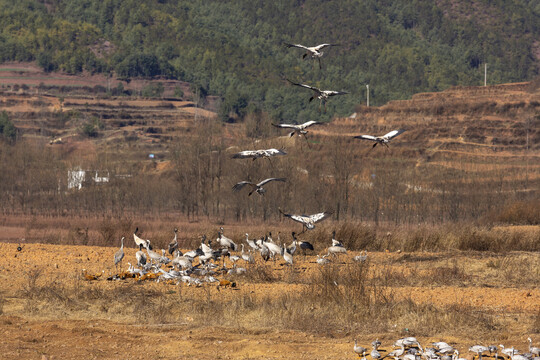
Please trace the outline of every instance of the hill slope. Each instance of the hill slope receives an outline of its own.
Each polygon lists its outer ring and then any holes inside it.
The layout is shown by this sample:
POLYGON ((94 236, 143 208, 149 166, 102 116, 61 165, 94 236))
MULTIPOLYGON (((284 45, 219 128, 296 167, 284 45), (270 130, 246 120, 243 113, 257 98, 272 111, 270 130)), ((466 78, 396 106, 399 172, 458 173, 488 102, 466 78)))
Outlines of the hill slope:
POLYGON ((482 0, 468 1, 453 0, 381 1, 370 0, 331 2, 317 0, 277 3, 260 0, 254 1, 114 0, 103 1, 83 0, 12 1, 1 0, 0 17, 4 25, 0 33, 0 61, 36 61, 47 71, 61 70, 69 73, 90 72, 112 72, 124 78, 163 76, 191 82, 202 91, 224 97, 222 113, 235 112, 241 115, 258 108, 267 111, 276 119, 301 121, 316 118, 330 119, 334 114, 347 115, 366 94, 366 84, 370 84, 372 103, 381 105, 390 100, 405 99, 417 92, 442 90, 455 85, 481 85, 483 78, 483 63, 489 63, 489 84, 532 80, 538 73, 539 58, 540 12, 537 2, 519 0, 490 2, 482 0), (318 115, 316 105, 307 103, 308 93, 287 86, 284 77, 331 89, 348 91, 352 94, 332 101, 327 114, 318 115), (285 49, 283 41, 313 45, 322 41, 342 44, 326 51, 322 71, 311 61, 302 61, 300 49, 285 49))

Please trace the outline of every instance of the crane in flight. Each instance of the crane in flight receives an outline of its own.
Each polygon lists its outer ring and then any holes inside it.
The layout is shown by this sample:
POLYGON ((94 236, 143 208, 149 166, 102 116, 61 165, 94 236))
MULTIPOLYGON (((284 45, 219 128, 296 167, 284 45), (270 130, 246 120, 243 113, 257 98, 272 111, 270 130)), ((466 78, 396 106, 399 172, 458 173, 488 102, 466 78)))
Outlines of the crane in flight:
POLYGON ((280 213, 286 217, 288 217, 297 222, 301 223, 303 225, 302 234, 306 229, 310 230, 315 228, 315 223, 323 220, 332 214, 332 212, 325 211, 325 212, 315 214, 311 215, 299 215, 289 214, 285 213, 279 208, 280 213))
POLYGON ((384 145, 389 148, 388 144, 391 140, 399 135, 405 131, 405 130, 401 129, 399 130, 394 130, 382 136, 363 135, 359 135, 354 137, 356 139, 367 140, 374 141, 375 143, 372 148, 373 148, 378 144, 384 145))
POLYGON ((340 46, 340 44, 334 44, 326 43, 320 44, 316 46, 310 47, 299 44, 283 43, 289 48, 293 48, 291 47, 298 48, 304 50, 305 50, 305 52, 302 57, 302 59, 306 59, 308 55, 312 58, 318 60, 319 64, 319 69, 322 69, 321 60, 321 58, 324 54, 323 49, 327 47, 336 46, 340 46))
POLYGON ((298 133, 298 137, 303 135, 307 140, 306 134, 309 132, 305 129, 314 125, 317 125, 322 123, 312 120, 301 124, 276 124, 272 123, 273 127, 291 129, 293 130, 288 134, 290 138, 291 137, 298 133))
POLYGON ((256 192, 260 195, 264 195, 266 191, 266 189, 262 187, 264 185, 272 181, 277 181, 284 182, 287 180, 284 178, 268 178, 258 183, 254 183, 250 181, 243 181, 239 182, 233 186, 233 191, 237 191, 241 190, 244 186, 248 185, 253 189, 249 192, 248 196, 250 196, 254 193, 252 192, 256 192))
POLYGON ((287 80, 287 81, 294 85, 305 88, 309 89, 315 92, 315 93, 309 100, 309 102, 316 98, 320 100, 319 112, 320 112, 322 104, 324 103, 325 113, 326 111, 326 103, 329 97, 333 96, 342 95, 348 94, 348 92, 342 91, 326 90, 322 90, 316 87, 304 84, 298 83, 296 83, 288 79, 287 80))

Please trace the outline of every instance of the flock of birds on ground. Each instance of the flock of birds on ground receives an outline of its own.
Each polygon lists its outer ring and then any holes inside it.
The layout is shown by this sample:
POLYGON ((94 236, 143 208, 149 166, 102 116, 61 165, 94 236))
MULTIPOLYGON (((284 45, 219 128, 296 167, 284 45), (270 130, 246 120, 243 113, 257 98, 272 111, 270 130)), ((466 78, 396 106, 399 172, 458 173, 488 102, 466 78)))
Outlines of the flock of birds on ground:
MULTIPOLYGON (((430 347, 424 349, 415 337, 405 337, 394 342, 393 347, 398 349, 393 350, 382 356, 379 350, 381 343, 378 339, 372 342, 371 347, 372 349, 369 355, 373 360, 377 360, 387 358, 392 358, 396 360, 468 360, 460 357, 460 352, 455 348, 445 342, 433 342, 430 347)), ((501 344, 499 347, 492 345, 487 346, 479 345, 473 345, 467 350, 473 354, 473 360, 477 359, 480 360, 484 357, 496 358, 494 360, 540 360, 540 348, 533 346, 531 338, 528 338, 529 347, 527 353, 522 353, 513 347, 508 348, 501 344)), ((367 349, 358 344, 357 339, 355 339, 353 351, 362 359, 366 359, 367 349)))
MULTIPOLYGON (((239 245, 231 239, 225 236, 222 226, 215 241, 217 245, 213 247, 213 241, 202 234, 200 247, 183 253, 179 248, 178 237, 178 229, 174 228, 174 238, 168 245, 168 249, 161 249, 161 253, 154 251, 151 245, 151 241, 140 238, 137 234, 138 228, 133 233, 135 245, 139 248, 132 263, 128 262, 129 268, 124 271, 118 272, 118 267, 122 265, 125 256, 124 247, 124 237, 122 237, 120 249, 114 254, 114 264, 117 274, 109 276, 107 280, 122 280, 128 278, 134 278, 140 281, 145 280, 165 281, 171 284, 177 285, 181 282, 191 285, 200 286, 205 283, 219 282, 218 288, 222 286, 236 285, 227 280, 219 280, 215 277, 222 274, 239 275, 247 273, 247 268, 238 265, 248 266, 256 262, 255 256, 259 256, 265 262, 271 260, 275 263, 280 258, 284 259, 284 264, 292 267, 294 263, 294 256, 301 250, 305 256, 307 251, 314 251, 313 245, 306 241, 298 241, 295 231, 291 233, 292 241, 288 246, 281 241, 279 233, 277 242, 273 241, 271 232, 257 239, 250 239, 247 232, 245 242, 239 245)), ((341 242, 335 239, 335 230, 332 235, 332 243, 326 250, 323 256, 317 255, 317 264, 324 265, 330 263, 330 256, 335 258, 348 252, 341 242)), ((357 262, 366 262, 368 253, 365 251, 351 259, 357 262)), ((83 274, 86 280, 98 280, 104 272, 93 276, 83 269, 83 274)))

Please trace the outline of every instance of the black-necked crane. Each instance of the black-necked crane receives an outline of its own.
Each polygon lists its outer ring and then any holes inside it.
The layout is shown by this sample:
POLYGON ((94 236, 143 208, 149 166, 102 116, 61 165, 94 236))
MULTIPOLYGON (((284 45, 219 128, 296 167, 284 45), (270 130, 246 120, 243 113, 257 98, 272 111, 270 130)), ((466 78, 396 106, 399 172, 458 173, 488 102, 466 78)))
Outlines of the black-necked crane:
POLYGON ((237 249, 237 245, 229 238, 223 235, 224 229, 223 227, 220 227, 220 231, 218 233, 219 236, 218 237, 216 240, 220 246, 227 248, 229 248, 234 251, 238 250, 237 249))
POLYGON ((231 156, 235 159, 239 159, 252 158, 254 161, 258 158, 268 158, 275 156, 284 155, 288 155, 283 149, 279 149, 271 148, 272 149, 251 150, 247 150, 236 153, 231 156))
POLYGON ((288 134, 290 138, 296 134, 299 136, 303 136, 307 139, 306 134, 307 136, 308 131, 306 130, 305 129, 314 125, 317 125, 322 123, 320 122, 315 121, 311 120, 313 121, 309 121, 302 124, 276 124, 272 123, 273 127, 291 129, 293 130, 288 134))
POLYGON ((389 148, 388 144, 391 140, 404 132, 406 130, 400 129, 398 130, 394 130, 382 136, 362 135, 354 136, 355 139, 369 140, 375 142, 372 148, 373 148, 378 144, 384 145, 388 148, 389 148))
POLYGON ((270 182, 275 181, 285 182, 287 180, 284 178, 268 178, 258 183, 254 183, 250 181, 242 181, 234 185, 233 188, 234 191, 238 191, 241 190, 244 186, 248 185, 251 187, 251 191, 249 192, 248 196, 250 196, 255 192, 256 192, 260 195, 264 195, 266 191, 266 189, 262 187, 264 185, 270 182))
POLYGON ((321 57, 322 57, 324 53, 322 50, 327 47, 335 46, 339 46, 339 44, 334 44, 326 43, 320 44, 316 46, 310 47, 299 44, 283 43, 289 48, 293 47, 301 49, 306 51, 305 52, 302 57, 302 59, 307 59, 305 58, 309 56, 308 55, 312 58, 318 60, 320 69, 322 68, 321 61, 321 57))
POLYGON ((348 94, 348 92, 342 91, 326 90, 322 90, 316 87, 304 84, 298 83, 296 83, 292 81, 287 79, 291 84, 301 87, 309 89, 315 92, 315 93, 309 100, 309 102, 316 98, 320 100, 319 112, 321 109, 321 107, 324 102, 325 111, 326 113, 326 101, 327 101, 329 97, 333 96, 342 95, 348 94))
POLYGON ((315 223, 323 220, 332 214, 332 212, 325 211, 325 212, 315 214, 311 215, 297 215, 284 213, 279 207, 278 209, 282 215, 300 223, 303 225, 302 229, 302 234, 306 229, 311 230, 315 228, 315 223))
POLYGON ((174 236, 173 240, 169 243, 168 247, 168 251, 171 256, 174 252, 174 251, 178 249, 178 245, 177 234, 178 230, 176 227, 174 230, 174 236))
POLYGON ((122 237, 121 240, 121 246, 119 250, 115 253, 114 258, 114 264, 117 270, 118 270, 118 264, 121 263, 121 262, 124 257, 124 249, 123 251, 124 243, 124 237, 122 237))
POLYGON ((138 226, 133 233, 134 241, 136 245, 140 250, 142 247, 146 247, 147 244, 145 239, 140 238, 137 234, 138 230, 138 226))
POLYGON ((137 266, 142 266, 146 265, 147 261, 147 257, 145 253, 142 250, 142 246, 141 244, 141 249, 137 251, 135 255, 136 257, 137 262, 137 266))
POLYGON ((336 232, 337 231, 333 230, 332 235, 332 246, 339 246, 344 247, 341 241, 336 240, 336 232))
MULTIPOLYGON (((302 241, 300 242, 299 242, 299 246, 303 253, 303 254, 305 258, 305 254, 306 250, 309 250, 314 251, 314 248, 312 244, 307 241, 302 241)), ((297 238, 296 237, 296 233, 294 232, 292 232, 292 236, 295 242, 298 242, 297 238)))

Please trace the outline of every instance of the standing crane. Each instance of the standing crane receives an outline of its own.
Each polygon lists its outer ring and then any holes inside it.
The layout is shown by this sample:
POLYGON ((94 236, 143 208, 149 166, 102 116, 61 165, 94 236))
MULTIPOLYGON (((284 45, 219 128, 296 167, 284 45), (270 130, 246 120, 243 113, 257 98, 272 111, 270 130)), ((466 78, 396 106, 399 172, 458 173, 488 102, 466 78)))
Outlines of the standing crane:
POLYGON ((122 260, 124 257, 124 249, 123 251, 124 243, 124 237, 122 237, 121 240, 121 246, 119 250, 115 253, 114 258, 114 264, 116 268, 117 272, 118 270, 118 264, 122 262, 122 260))

